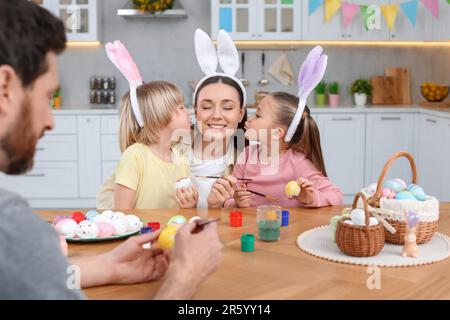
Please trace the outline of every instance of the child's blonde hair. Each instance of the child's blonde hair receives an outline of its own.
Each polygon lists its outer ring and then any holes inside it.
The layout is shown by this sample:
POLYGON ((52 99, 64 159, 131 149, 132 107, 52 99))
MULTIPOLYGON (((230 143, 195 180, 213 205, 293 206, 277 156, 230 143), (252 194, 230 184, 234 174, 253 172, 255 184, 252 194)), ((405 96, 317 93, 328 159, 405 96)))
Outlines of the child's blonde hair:
POLYGON ((121 101, 121 109, 119 135, 119 142, 121 153, 129 146, 135 143, 142 143, 148 145, 159 142, 159 131, 163 129, 170 123, 172 116, 180 107, 184 102, 183 94, 176 86, 168 82, 162 81, 153 81, 137 87, 137 99, 144 123, 144 127, 140 127, 136 119, 131 106, 130 93, 128 92, 124 95, 121 101))
MULTIPOLYGON (((324 176, 327 176, 321 146, 319 129, 315 120, 311 117, 309 108, 306 106, 301 118, 301 121, 290 142, 289 147, 296 151, 301 152, 307 157, 324 176)), ((270 95, 278 104, 278 109, 276 112, 276 117, 278 124, 288 128, 294 117, 300 100, 294 95, 282 92, 277 92, 270 95)))

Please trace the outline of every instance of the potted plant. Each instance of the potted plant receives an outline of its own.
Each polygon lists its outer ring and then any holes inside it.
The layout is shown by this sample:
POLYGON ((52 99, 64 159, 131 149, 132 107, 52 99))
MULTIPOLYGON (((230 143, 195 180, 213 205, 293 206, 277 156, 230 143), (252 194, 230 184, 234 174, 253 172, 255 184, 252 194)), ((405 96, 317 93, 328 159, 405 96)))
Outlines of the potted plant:
POLYGON ((52 105, 54 109, 60 109, 61 107, 61 90, 59 86, 55 92, 54 92, 52 101, 53 99, 52 105))
POLYGON ((358 79, 353 82, 350 88, 350 92, 354 94, 355 104, 360 107, 362 107, 366 105, 368 95, 369 96, 371 96, 372 92, 372 86, 369 80, 360 78, 362 79, 358 79))
POLYGON ((143 12, 150 13, 152 14, 159 13, 172 8, 174 0, 133 0, 133 4, 134 8, 143 12))
POLYGON ((326 83, 322 81, 317 85, 315 89, 316 95, 316 104, 319 106, 323 106, 325 105, 326 97, 326 83))
POLYGON ((338 82, 333 82, 328 85, 329 98, 329 103, 331 107, 337 107, 339 104, 339 95, 340 87, 338 82))

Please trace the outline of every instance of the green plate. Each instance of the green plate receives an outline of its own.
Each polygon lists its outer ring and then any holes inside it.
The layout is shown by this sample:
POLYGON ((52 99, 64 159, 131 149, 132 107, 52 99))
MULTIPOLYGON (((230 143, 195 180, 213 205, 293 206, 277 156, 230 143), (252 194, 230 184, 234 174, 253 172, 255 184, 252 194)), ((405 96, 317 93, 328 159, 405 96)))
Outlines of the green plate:
POLYGON ((139 234, 140 230, 139 230, 131 232, 127 233, 126 233, 122 235, 116 236, 107 237, 103 238, 92 238, 88 239, 74 238, 67 238, 65 239, 69 242, 79 242, 77 243, 83 242, 81 243, 90 242, 94 242, 111 241, 115 240, 124 239, 130 237, 134 235, 139 234))

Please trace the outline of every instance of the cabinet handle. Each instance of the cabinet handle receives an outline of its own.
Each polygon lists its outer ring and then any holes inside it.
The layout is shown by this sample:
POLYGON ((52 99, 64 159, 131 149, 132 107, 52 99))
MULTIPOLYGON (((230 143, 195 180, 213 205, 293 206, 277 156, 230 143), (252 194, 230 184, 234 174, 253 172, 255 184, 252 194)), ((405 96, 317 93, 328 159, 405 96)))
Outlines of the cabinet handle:
POLYGON ((44 177, 47 175, 43 174, 27 174, 24 176, 29 177, 44 177))
POLYGON ((437 120, 435 120, 427 118, 426 121, 432 123, 437 123, 437 120))
POLYGON ((353 36, 350 34, 348 34, 347 37, 350 38, 353 36))
POLYGON ((36 151, 45 151, 45 148, 43 147, 40 147, 36 148, 36 151))
POLYGON ((91 119, 89 117, 87 120, 86 118, 86 123, 91 123, 91 119))
POLYGON ((381 117, 381 120, 401 120, 401 117, 381 117))
POLYGON ((392 34, 391 37, 394 38, 396 37, 395 34, 392 34))
POLYGON ((343 35, 340 37, 345 38, 345 34, 341 34, 343 35))
POLYGON ((333 121, 352 121, 353 118, 351 117, 348 117, 344 118, 332 118, 333 121))

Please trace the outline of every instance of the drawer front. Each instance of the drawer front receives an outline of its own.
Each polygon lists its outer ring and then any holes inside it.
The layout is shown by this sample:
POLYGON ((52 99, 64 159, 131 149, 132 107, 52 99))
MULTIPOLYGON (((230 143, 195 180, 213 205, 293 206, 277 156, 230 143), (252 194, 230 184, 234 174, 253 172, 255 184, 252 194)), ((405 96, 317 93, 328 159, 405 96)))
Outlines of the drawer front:
POLYGON ((121 154, 118 141, 118 136, 116 135, 103 135, 102 134, 101 139, 102 161, 117 161, 121 158, 121 154))
POLYGON ((77 161, 77 153, 78 155, 77 146, 77 135, 46 135, 44 138, 40 139, 36 148, 35 161, 77 161))
POLYGON ((77 162, 36 162, 32 171, 23 176, 8 176, 0 173, 0 184, 3 188, 17 193, 28 199, 59 198, 76 198, 79 196, 78 191, 78 166, 77 162))
POLYGON ((55 123, 55 127, 53 130, 46 132, 46 135, 70 134, 76 134, 77 132, 77 121, 76 116, 54 116, 55 123))
POLYGON ((118 134, 119 130, 119 116, 102 116, 101 119, 101 133, 104 134, 118 134))
POLYGON ((115 169, 118 163, 117 161, 104 161, 102 164, 102 183, 106 183, 105 182, 111 175, 115 169))

